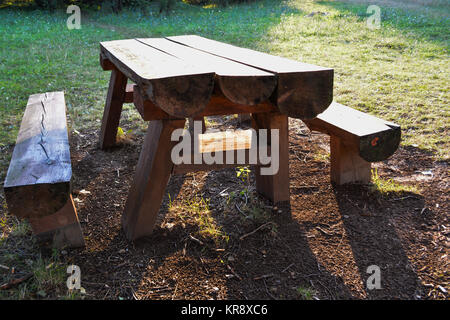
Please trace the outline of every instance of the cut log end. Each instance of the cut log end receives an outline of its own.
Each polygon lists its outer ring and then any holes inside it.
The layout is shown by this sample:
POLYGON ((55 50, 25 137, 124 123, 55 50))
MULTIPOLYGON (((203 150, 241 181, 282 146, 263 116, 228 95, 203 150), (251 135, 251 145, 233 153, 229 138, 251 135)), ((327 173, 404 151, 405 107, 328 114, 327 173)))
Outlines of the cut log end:
POLYGON ((214 74, 207 73, 202 75, 189 76, 166 78, 151 81, 151 85, 147 86, 144 85, 144 89, 147 96, 161 109, 168 113, 168 114, 177 118, 189 118, 203 111, 209 102, 213 91, 214 83, 214 74))
POLYGON ((4 190, 9 212, 20 218, 37 217, 43 217, 53 214, 64 206, 69 198, 71 189, 70 182, 63 182, 65 183, 49 184, 41 184, 11 187, 5 187, 4 190))
POLYGON ((330 68, 322 71, 289 74, 289 73, 279 75, 277 94, 277 105, 281 113, 288 115, 290 117, 304 119, 306 120, 315 118, 319 114, 326 110, 332 102, 333 98, 333 75, 334 71, 330 68))
POLYGON ((113 63, 102 53, 101 52, 99 57, 100 63, 100 65, 104 71, 109 71, 115 69, 115 67, 113 63))
POLYGON ((219 77, 218 82, 222 92, 229 100, 235 103, 243 105, 255 105, 264 102, 271 96, 275 89, 276 85, 276 77, 272 76, 255 76, 251 77, 219 77))
POLYGON ((374 162, 386 160, 388 158, 398 149, 401 139, 401 132, 400 125, 384 131, 366 136, 360 138, 359 151, 360 157, 364 159, 369 162, 374 162))

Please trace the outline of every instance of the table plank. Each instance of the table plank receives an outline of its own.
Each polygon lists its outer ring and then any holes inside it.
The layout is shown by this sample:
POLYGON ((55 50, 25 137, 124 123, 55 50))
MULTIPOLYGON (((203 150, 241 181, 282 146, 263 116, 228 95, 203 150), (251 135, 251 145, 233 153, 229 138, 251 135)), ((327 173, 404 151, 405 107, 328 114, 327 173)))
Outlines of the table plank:
POLYGON ((248 65, 259 69, 278 74, 277 98, 276 101, 277 105, 281 112, 291 117, 306 119, 312 119, 318 114, 322 112, 331 104, 333 96, 333 69, 318 66, 304 63, 244 48, 239 47, 194 35, 186 35, 182 36, 177 36, 167 37, 169 40, 222 57, 248 65))
POLYGON ((101 55, 112 62, 116 68, 117 68, 131 80, 143 88, 149 99, 155 103, 155 105, 174 117, 182 118, 189 117, 201 111, 205 108, 209 101, 213 90, 215 72, 210 69, 189 64, 177 58, 133 39, 102 42, 100 43, 101 51, 101 55))
POLYGON ((200 68, 207 68, 215 71, 217 83, 225 96, 233 102, 244 105, 255 105, 268 99, 275 89, 276 83, 276 77, 274 74, 243 64, 211 54, 162 38, 148 38, 144 39, 136 39, 139 41, 154 48, 176 57, 188 63, 200 68))

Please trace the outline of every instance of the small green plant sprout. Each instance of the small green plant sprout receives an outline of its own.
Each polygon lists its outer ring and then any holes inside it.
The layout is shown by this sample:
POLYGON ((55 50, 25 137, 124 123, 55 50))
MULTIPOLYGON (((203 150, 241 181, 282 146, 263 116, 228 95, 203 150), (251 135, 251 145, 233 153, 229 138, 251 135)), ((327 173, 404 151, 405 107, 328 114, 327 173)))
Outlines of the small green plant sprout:
POLYGON ((384 179, 379 176, 376 168, 371 170, 372 178, 372 182, 370 186, 370 191, 373 193, 378 193, 383 196, 386 196, 393 193, 401 194, 402 193, 419 193, 418 187, 412 186, 399 184, 392 179, 384 179))
POLYGON ((316 294, 315 290, 311 288, 302 287, 298 287, 297 290, 297 292, 301 299, 306 300, 312 300, 316 294))
POLYGON ((251 171, 248 167, 244 166, 242 167, 237 167, 236 175, 242 182, 243 183, 247 182, 248 185, 249 181, 249 174, 251 171))
POLYGON ((116 138, 116 142, 119 143, 130 143, 131 141, 133 129, 129 129, 126 133, 121 127, 118 127, 116 138))

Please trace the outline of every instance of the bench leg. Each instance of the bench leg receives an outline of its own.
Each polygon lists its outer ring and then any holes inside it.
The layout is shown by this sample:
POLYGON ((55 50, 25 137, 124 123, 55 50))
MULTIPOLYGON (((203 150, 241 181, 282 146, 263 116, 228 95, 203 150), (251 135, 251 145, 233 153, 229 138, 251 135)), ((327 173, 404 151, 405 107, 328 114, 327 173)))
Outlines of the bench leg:
POLYGON ((331 181, 339 185, 347 183, 356 183, 354 182, 367 183, 371 181, 371 164, 360 157, 359 155, 357 146, 351 146, 344 144, 342 140, 338 137, 331 135, 330 138, 331 160, 331 181))
MULTIPOLYGON (((258 192, 269 199, 274 203, 285 202, 290 200, 289 181, 289 151, 288 128, 288 118, 286 115, 279 113, 259 113, 255 114, 252 114, 252 125, 255 130, 262 129, 279 129, 279 169, 277 174, 273 175, 260 175, 260 165, 255 165, 256 187, 258 192)), ((270 132, 267 132, 268 141, 270 137, 270 132)))
POLYGON ((29 218, 34 233, 38 241, 41 242, 51 241, 54 247, 60 248, 67 247, 74 248, 79 247, 83 247, 85 244, 81 228, 73 201, 71 194, 65 206, 55 213, 41 218, 29 218))
POLYGON ((116 144, 116 137, 123 105, 125 100, 126 92, 127 77, 118 70, 114 68, 111 73, 109 85, 103 117, 99 143, 102 150, 113 146, 116 144))
POLYGON ((171 142, 171 135, 174 130, 180 128, 184 128, 185 120, 155 120, 150 122, 137 166, 133 182, 130 189, 122 219, 123 228, 127 238, 130 240, 134 240, 140 237, 149 235, 152 233, 167 184, 173 168, 173 164, 171 160, 171 152, 172 148, 177 142, 171 142))

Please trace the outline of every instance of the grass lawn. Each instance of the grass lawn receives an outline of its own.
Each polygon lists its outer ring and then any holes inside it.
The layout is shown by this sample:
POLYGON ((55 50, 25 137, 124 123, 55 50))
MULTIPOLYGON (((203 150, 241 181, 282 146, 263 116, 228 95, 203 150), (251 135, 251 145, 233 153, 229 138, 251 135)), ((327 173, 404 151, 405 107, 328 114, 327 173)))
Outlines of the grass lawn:
MULTIPOLYGON (((334 97, 336 101, 398 123, 402 126, 403 144, 431 151, 437 160, 448 159, 450 147, 449 120, 449 50, 450 10, 449 1, 428 0, 402 1, 375 0, 370 2, 381 7, 381 28, 373 30, 367 27, 367 4, 363 1, 316 1, 289 0, 285 1, 264 1, 222 8, 192 6, 179 2, 170 15, 157 15, 156 10, 144 15, 139 11, 125 11, 118 15, 103 11, 82 12, 82 30, 70 30, 66 28, 67 13, 61 11, 53 13, 36 11, 0 9, 0 182, 4 180, 20 123, 29 94, 50 91, 65 91, 71 130, 82 130, 87 127, 99 128, 110 74, 101 70, 98 59, 100 41, 138 37, 154 37, 185 34, 196 34, 222 41, 322 66, 335 68, 335 84, 334 97)), ((20 259, 22 265, 40 276, 41 282, 32 284, 32 291, 39 292, 59 281, 65 282, 65 272, 56 261, 35 260, 11 253, 1 261, 20 259)), ((0 216, 0 224, 5 235, 10 232, 25 233, 24 227, 19 223, 6 227, 6 220, 0 216)), ((131 105, 127 105, 121 119, 138 120, 139 116, 131 105)), ((1 243, 6 237, 0 236, 0 257, 6 249, 1 243)), ((145 127, 143 121, 136 121, 136 131, 145 127)), ((27 298, 27 291, 17 292, 17 297, 27 298)))
MULTIPOLYGON (((56 90, 65 90, 73 130, 85 126, 97 126, 101 118, 109 74, 102 71, 98 63, 99 41, 137 37, 152 37, 182 34, 196 34, 335 69, 335 100, 359 109, 401 123, 403 130, 403 144, 432 150, 438 158, 449 158, 449 59, 448 55, 450 22, 448 1, 394 1, 374 1, 381 6, 381 28, 375 31, 367 27, 367 5, 356 1, 290 1, 267 1, 225 8, 202 8, 179 3, 171 15, 159 15, 151 11, 144 17, 141 12, 128 11, 118 15, 101 12, 82 12, 82 30, 69 30, 64 26, 68 15, 63 12, 53 13, 34 11, 20 11, 3 9, 0 14, 0 149, 14 143, 28 97, 32 93, 56 90)), ((4 178, 10 155, 1 153, 0 179, 4 178)), ((130 105, 123 117, 138 117, 130 105)))

